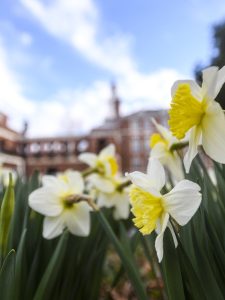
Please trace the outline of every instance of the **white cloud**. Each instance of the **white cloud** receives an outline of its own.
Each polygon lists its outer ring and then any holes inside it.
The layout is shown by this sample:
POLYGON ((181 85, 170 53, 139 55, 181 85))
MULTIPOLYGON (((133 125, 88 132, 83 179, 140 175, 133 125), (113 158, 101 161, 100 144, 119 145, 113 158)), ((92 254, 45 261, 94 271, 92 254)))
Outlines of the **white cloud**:
POLYGON ((101 39, 99 37, 100 32, 99 13, 92 0, 60 0, 52 1, 51 4, 45 4, 36 0, 20 0, 23 4, 37 19, 40 23, 50 34, 66 41, 88 59, 99 66, 117 74, 127 74, 135 68, 134 63, 129 54, 130 49, 129 38, 120 34, 115 35, 101 39))
MULTIPOLYGON (((119 94, 123 100, 123 112, 127 113, 146 108, 160 108, 167 107, 170 99, 170 87, 175 80, 182 77, 176 70, 163 69, 153 73, 144 74, 139 71, 131 54, 130 37, 119 34, 102 38, 101 33, 100 14, 93 2, 89 0, 58 0, 44 3, 36 0, 20 0, 30 13, 33 14, 43 27, 51 34, 72 46, 91 62, 109 71, 117 80, 119 87, 119 94)), ((110 95, 109 83, 103 80, 97 80, 87 87, 68 90, 61 88, 47 99, 38 103, 24 97, 24 92, 21 85, 7 63, 6 51, 0 43, 0 79, 4 86, 0 90, 0 109, 9 114, 13 121, 13 125, 18 127, 25 118, 30 124, 29 134, 33 136, 45 136, 61 134, 72 134, 84 132, 101 123, 108 114, 108 99, 110 95)))
POLYGON ((8 59, 2 43, 0 43, 0 80, 1 84, 0 95, 0 110, 7 114, 10 118, 10 125, 17 130, 22 130, 23 121, 28 119, 30 126, 29 131, 29 135, 36 136, 46 136, 81 133, 88 130, 92 127, 101 123, 106 114, 107 107, 108 85, 106 82, 95 81, 92 86, 91 86, 86 89, 66 90, 61 91, 42 102, 36 102, 25 97, 23 89, 18 79, 7 63, 8 59), (98 106, 98 110, 94 115, 93 119, 93 113, 96 109, 98 106))

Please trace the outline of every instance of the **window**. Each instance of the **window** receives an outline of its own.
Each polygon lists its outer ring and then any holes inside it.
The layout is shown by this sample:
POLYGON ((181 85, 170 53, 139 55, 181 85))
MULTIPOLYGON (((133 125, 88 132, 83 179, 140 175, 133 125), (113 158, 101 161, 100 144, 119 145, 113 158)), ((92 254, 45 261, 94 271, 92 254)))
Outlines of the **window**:
POLYGON ((133 153, 137 153, 141 151, 141 144, 140 139, 136 138, 132 138, 134 139, 131 139, 131 152, 133 153))

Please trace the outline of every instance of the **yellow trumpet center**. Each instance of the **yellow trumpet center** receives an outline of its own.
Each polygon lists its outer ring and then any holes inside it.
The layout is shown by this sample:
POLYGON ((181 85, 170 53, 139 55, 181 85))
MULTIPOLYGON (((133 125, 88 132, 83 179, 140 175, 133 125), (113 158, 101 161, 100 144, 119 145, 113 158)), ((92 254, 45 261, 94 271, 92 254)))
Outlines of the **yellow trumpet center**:
POLYGON ((201 102, 192 96, 190 86, 189 84, 180 84, 177 89, 175 94, 172 100, 171 107, 169 114, 170 118, 168 122, 170 129, 172 133, 176 138, 180 139, 184 138, 188 130, 194 126, 199 125, 205 113, 206 108, 206 104, 204 100, 201 102))
POLYGON ((109 156, 111 157, 108 157, 108 161, 110 165, 111 171, 113 176, 116 175, 117 171, 118 173, 118 165, 116 160, 113 156, 109 156))
POLYGON ((166 145, 168 145, 168 141, 163 138, 159 133, 154 133, 150 138, 150 147, 153 148, 156 144, 161 142, 162 143, 166 145))
POLYGON ((107 156, 107 157, 103 159, 105 160, 99 160, 97 163, 97 167, 102 174, 103 172, 103 175, 107 175, 105 174, 106 172, 106 165, 104 164, 109 164, 111 173, 110 175, 115 176, 118 171, 118 165, 116 160, 115 157, 111 156, 107 156))
POLYGON ((140 232, 145 235, 146 234, 150 234, 157 226, 157 221, 160 220, 164 212, 164 207, 163 198, 161 197, 157 197, 135 186, 131 188, 130 192, 130 196, 132 208, 131 210, 135 217, 133 221, 136 227, 139 228, 140 232))

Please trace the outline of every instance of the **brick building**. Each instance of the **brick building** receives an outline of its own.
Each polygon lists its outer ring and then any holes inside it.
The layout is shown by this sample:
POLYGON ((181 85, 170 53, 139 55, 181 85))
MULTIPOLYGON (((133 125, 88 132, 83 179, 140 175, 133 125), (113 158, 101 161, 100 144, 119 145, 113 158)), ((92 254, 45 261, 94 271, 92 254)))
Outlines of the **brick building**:
POLYGON ((102 125, 92 130, 89 134, 82 136, 73 136, 40 138, 27 138, 22 134, 17 133, 7 127, 7 118, 4 114, 0 119, 0 139, 1 151, 0 158, 4 159, 4 166, 15 168, 21 172, 25 171, 29 176, 34 170, 38 170, 42 173, 53 173, 59 171, 63 171, 69 168, 81 170, 85 166, 79 162, 77 158, 80 153, 84 152, 93 152, 97 153, 109 143, 115 143, 122 172, 136 170, 145 171, 149 154, 149 137, 155 130, 154 126, 151 120, 153 117, 161 124, 166 125, 168 117, 166 110, 154 110, 141 111, 125 116, 120 116, 120 101, 116 92, 116 87, 112 85, 111 90, 112 94, 110 100, 111 114, 102 125))
POLYGON ((25 162, 22 156, 21 155, 21 150, 20 148, 22 140, 23 142, 24 137, 23 133, 19 133, 13 130, 8 127, 8 119, 6 115, 2 113, 0 113, 0 166, 4 167, 5 170, 9 169, 16 170, 20 174, 24 174, 25 170, 25 162))

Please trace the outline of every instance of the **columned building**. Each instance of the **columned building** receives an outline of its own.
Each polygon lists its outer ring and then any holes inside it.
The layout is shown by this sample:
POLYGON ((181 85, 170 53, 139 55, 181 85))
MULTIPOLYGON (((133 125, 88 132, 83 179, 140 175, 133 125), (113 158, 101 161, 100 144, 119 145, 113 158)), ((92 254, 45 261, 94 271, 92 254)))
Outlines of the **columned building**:
POLYGON ((43 174, 60 172, 69 169, 83 170, 85 167, 78 159, 78 155, 83 152, 92 152, 97 153, 108 144, 113 143, 115 144, 122 173, 135 170, 146 171, 147 162, 150 150, 149 141, 150 135, 156 131, 154 124, 152 122, 152 118, 163 125, 167 126, 168 115, 166 110, 151 110, 139 111, 126 116, 121 116, 120 111, 120 100, 117 94, 116 87, 113 83, 111 87, 111 96, 109 102, 110 114, 102 125, 92 130, 89 134, 81 136, 47 137, 49 138, 29 138, 25 137, 25 133, 18 133, 9 128, 7 124, 7 116, 0 114, 0 162, 3 167, 15 169, 20 173, 30 175, 36 170, 43 174))
POLYGON ((2 113, 0 113, 0 168, 3 167, 1 168, 12 170, 16 170, 20 174, 24 174, 25 172, 25 161, 22 155, 20 147, 21 147, 21 142, 23 139, 23 134, 17 132, 8 127, 8 119, 6 115, 2 113))

